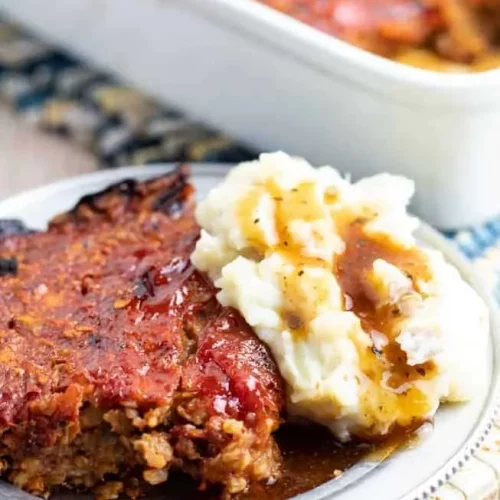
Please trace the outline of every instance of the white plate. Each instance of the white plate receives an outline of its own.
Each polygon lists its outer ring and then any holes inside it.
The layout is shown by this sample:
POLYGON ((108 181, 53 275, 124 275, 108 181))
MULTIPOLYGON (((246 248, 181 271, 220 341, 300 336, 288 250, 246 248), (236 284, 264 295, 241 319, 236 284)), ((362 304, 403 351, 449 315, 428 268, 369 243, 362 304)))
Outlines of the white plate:
MULTIPOLYGON (((499 383, 500 347, 500 331, 496 307, 486 292, 480 280, 475 277, 468 263, 443 237, 426 225, 422 225, 418 232, 419 239, 426 244, 442 251, 448 260, 458 268, 464 277, 480 294, 489 306, 491 314, 491 333, 489 354, 482 364, 484 373, 470 373, 480 381, 480 389, 471 403, 463 405, 446 406, 439 410, 431 436, 425 439, 412 449, 396 453, 389 459, 380 464, 365 461, 337 480, 332 481, 298 497, 302 500, 317 500, 331 498, 338 500, 396 500, 402 498, 409 500, 419 500, 427 498, 461 466, 481 444, 491 425, 491 420, 495 412, 495 397, 499 383)), ((51 217, 70 208, 84 195, 101 190, 109 184, 128 178, 145 179, 168 170, 171 166, 163 166, 127 168, 99 172, 60 182, 24 193, 0 203, 0 218, 21 218, 29 227, 44 228, 51 217)), ((227 166, 201 165, 193 167, 193 179, 199 197, 203 197, 209 189, 219 182, 227 170, 227 166)), ((0 485, 0 498, 14 499, 14 490, 6 485, 0 485)), ((20 498, 33 498, 28 495, 16 495, 20 498)))

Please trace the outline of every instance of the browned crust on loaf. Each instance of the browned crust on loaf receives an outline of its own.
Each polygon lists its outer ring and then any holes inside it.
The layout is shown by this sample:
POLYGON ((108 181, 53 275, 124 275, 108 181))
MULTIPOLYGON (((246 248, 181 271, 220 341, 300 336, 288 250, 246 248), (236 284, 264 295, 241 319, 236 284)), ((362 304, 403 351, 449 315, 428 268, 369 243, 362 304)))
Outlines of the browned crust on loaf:
POLYGON ((279 454, 271 434, 279 424, 284 398, 283 384, 271 355, 236 311, 219 306, 212 283, 192 267, 189 258, 200 232, 193 217, 194 193, 188 181, 189 169, 184 166, 172 173, 146 182, 124 181, 96 195, 84 197, 72 211, 54 218, 46 232, 26 234, 4 234, 0 236, 0 258, 16 259, 17 271, 0 277, 0 456, 9 481, 35 494, 45 495, 57 486, 97 488, 97 497, 136 496, 145 485, 165 482, 172 467, 192 474, 202 484, 221 484, 228 494, 244 490, 250 481, 267 479, 279 475, 279 454), (250 374, 256 381, 251 390, 246 383, 250 374))

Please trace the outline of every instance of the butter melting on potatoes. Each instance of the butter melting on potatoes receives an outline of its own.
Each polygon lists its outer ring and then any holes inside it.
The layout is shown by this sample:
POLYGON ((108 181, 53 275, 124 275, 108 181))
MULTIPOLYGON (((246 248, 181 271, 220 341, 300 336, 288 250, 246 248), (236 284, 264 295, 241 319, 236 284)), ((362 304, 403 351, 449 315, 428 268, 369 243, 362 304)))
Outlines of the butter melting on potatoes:
POLYGON ((15 275, 13 276, 17 275, 18 267, 17 259, 15 258, 0 258, 0 276, 15 275))

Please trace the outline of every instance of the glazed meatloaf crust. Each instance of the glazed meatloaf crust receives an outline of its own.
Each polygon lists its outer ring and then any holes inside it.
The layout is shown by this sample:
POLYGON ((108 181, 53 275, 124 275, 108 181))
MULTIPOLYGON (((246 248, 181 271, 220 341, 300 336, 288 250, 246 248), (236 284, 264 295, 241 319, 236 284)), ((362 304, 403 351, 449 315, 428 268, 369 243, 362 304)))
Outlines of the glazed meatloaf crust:
POLYGON ((125 181, 96 195, 85 197, 73 210, 52 220, 46 232, 24 232, 19 224, 4 223, 0 232, 0 450, 2 472, 13 484, 42 497, 59 485, 81 489, 94 488, 97 498, 116 498, 124 493, 135 497, 148 486, 165 482, 171 469, 181 469, 196 478, 202 487, 211 484, 221 485, 224 496, 245 490, 251 481, 271 480, 279 475, 279 453, 271 434, 279 424, 284 401, 282 382, 271 356, 236 310, 219 306, 211 282, 192 267, 189 258, 200 232, 193 217, 194 196, 185 166, 171 174, 143 183, 125 181))

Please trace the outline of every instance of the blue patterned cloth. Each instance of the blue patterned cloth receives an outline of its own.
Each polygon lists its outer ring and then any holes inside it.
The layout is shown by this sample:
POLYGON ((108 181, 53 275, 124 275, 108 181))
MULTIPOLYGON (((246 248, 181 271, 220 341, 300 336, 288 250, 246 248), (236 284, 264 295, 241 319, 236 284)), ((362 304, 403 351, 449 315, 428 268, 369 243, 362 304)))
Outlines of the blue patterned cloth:
POLYGON ((468 257, 471 259, 477 259, 483 256, 488 249, 494 247, 500 243, 500 216, 480 226, 471 229, 448 234, 448 236, 454 239, 459 247, 464 253, 468 257))
POLYGON ((0 20, 0 97, 11 104, 16 111, 43 129, 66 137, 90 149, 103 167, 134 165, 172 161, 239 162, 256 156, 254 152, 219 132, 184 116, 173 107, 160 104, 137 90, 125 85, 110 75, 93 69, 75 58, 35 38, 20 28, 0 20))
MULTIPOLYGON (((61 135, 90 149, 103 167, 177 161, 220 162, 233 163, 255 158, 255 152, 219 133, 182 115, 173 107, 158 103, 134 89, 124 85, 111 76, 89 67, 71 56, 44 43, 18 27, 0 20, 0 97, 26 118, 44 130, 61 135)), ((500 271, 500 216, 480 226, 459 232, 446 234, 474 264, 492 289, 496 288, 500 271)))
POLYGON ((500 216, 499 216, 483 224, 466 230, 446 234, 470 260, 471 259, 476 270, 483 279, 496 298, 500 303, 500 216))

